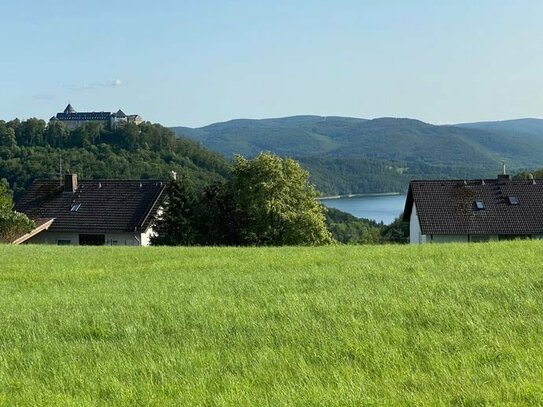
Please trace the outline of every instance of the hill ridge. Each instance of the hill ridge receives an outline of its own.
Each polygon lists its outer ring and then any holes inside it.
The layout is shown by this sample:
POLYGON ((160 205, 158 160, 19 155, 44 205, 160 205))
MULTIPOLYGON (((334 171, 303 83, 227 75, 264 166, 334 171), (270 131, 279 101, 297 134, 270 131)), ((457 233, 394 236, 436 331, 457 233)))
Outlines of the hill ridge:
POLYGON ((185 136, 199 142, 206 147, 230 157, 236 154, 252 157, 263 150, 300 159, 309 170, 317 186, 324 193, 349 193, 390 192, 393 184, 397 192, 399 181, 404 191, 409 180, 414 177, 467 178, 493 177, 499 169, 502 160, 506 160, 511 172, 543 167, 543 119, 520 119, 495 122, 478 122, 463 124, 444 124, 436 125, 416 119, 401 117, 382 117, 367 119, 333 116, 299 115, 280 118, 235 120, 210 124, 199 128, 177 127, 172 128, 178 137, 185 136), (363 182, 356 178, 364 178, 363 182))

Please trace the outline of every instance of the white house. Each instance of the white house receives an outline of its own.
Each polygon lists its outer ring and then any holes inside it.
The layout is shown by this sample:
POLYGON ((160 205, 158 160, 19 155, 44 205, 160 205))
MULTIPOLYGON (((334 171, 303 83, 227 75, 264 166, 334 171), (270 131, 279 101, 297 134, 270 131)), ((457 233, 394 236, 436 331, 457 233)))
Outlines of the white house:
POLYGON ((509 175, 501 174, 497 179, 475 180, 429 180, 411 181, 409 188, 403 218, 410 226, 410 244, 454 242, 478 242, 524 238, 539 239, 543 238, 543 180, 533 180, 512 181, 509 175))
POLYGON ((38 180, 31 185, 15 206, 15 210, 24 213, 36 223, 36 228, 28 234, 17 239, 15 243, 74 245, 115 245, 148 246, 153 233, 152 222, 162 203, 167 182, 159 180, 91 180, 78 181, 75 174, 66 175, 63 185, 53 180, 38 180))

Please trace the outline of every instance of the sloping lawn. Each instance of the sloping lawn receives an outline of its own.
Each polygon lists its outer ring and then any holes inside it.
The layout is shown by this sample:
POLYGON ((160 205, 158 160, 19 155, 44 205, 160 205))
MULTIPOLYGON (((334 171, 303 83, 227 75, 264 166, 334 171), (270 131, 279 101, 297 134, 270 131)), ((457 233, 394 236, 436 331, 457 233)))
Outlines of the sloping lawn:
POLYGON ((11 406, 185 406, 352 406, 375 405, 543 405, 543 242, 520 242, 462 245, 430 245, 423 247, 346 247, 258 249, 224 248, 101 248, 29 246, 0 246, 0 405, 11 406))

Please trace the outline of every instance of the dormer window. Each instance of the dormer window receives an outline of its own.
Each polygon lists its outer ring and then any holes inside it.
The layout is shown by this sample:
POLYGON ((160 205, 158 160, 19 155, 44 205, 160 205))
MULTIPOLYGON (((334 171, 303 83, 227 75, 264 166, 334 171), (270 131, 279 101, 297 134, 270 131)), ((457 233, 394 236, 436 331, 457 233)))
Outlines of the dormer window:
POLYGON ((510 205, 519 205, 519 201, 518 197, 514 196, 508 196, 508 200, 510 205))
POLYGON ((476 200, 475 202, 474 200, 474 205, 475 209, 479 211, 480 210, 485 210, 486 208, 484 202, 480 200, 476 200))

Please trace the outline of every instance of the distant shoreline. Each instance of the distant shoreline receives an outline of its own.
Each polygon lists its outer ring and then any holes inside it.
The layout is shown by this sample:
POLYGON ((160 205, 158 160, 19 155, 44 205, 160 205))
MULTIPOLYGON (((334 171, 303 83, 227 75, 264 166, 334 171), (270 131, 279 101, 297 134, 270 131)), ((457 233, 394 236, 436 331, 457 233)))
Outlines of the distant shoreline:
POLYGON ((369 197, 376 196, 374 197, 383 196, 390 196, 401 195, 401 193, 399 192, 388 192, 384 193, 373 193, 357 194, 337 195, 331 196, 327 196, 316 198, 319 200, 326 200, 337 199, 346 198, 365 197, 369 197))

